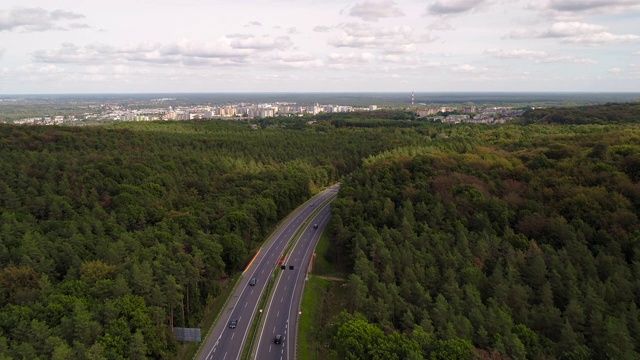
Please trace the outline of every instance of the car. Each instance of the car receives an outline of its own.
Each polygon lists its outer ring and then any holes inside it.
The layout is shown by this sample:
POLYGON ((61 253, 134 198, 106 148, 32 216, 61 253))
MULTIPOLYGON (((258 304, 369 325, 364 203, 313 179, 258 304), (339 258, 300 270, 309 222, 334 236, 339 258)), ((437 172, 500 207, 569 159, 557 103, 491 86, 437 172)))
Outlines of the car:
POLYGON ((255 286, 257 282, 257 278, 252 278, 249 283, 250 286, 255 286))
POLYGON ((281 344, 283 339, 282 335, 279 334, 275 336, 274 343, 277 344, 281 344))
POLYGON ((318 224, 317 223, 313 225, 313 228, 316 229, 318 228, 318 224))
POLYGON ((314 206, 315 204, 316 203, 311 203, 310 206, 314 206))
POLYGON ((234 320, 231 320, 229 324, 229 328, 233 329, 237 327, 238 320, 236 319, 232 319, 234 320))

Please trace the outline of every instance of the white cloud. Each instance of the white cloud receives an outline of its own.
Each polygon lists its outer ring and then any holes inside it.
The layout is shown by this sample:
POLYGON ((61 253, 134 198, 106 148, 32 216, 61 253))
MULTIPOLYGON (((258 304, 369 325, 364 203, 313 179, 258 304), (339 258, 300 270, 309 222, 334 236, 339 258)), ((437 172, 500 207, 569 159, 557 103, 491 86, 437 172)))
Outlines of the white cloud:
POLYGON ((42 74, 56 74, 63 73, 65 70, 62 68, 55 65, 36 66, 32 64, 29 64, 17 67, 17 72, 25 74, 35 74, 33 73, 42 74))
POLYGON ((573 56, 552 54, 542 51, 538 51, 523 49, 506 50, 500 49, 493 48, 485 50, 485 53, 493 57, 501 59, 524 59, 533 61, 537 63, 550 63, 565 62, 589 65, 597 64, 598 62, 592 59, 584 58, 578 58, 573 56))
POLYGON ((345 23, 337 26, 342 32, 329 40, 329 44, 338 48, 357 48, 376 49, 385 53, 404 53, 416 51, 417 44, 425 43, 434 41, 433 37, 416 35, 415 36, 413 27, 405 26, 397 26, 389 27, 371 26, 367 24, 353 23, 345 23))
POLYGON ((349 15, 360 18, 366 21, 376 21, 381 18, 397 17, 404 16, 404 14, 397 6, 396 2, 391 0, 382 0, 378 1, 372 0, 368 0, 361 3, 358 3, 351 7, 349 11, 349 15))
POLYGON ((279 37, 268 37, 270 36, 258 37, 251 36, 249 37, 240 39, 238 38, 234 39, 230 44, 231 47, 235 49, 253 49, 266 50, 283 49, 291 47, 292 43, 289 37, 285 36, 279 37))
POLYGON ((580 22, 556 22, 548 29, 542 32, 533 30, 516 30, 507 35, 507 38, 515 39, 536 38, 557 38, 566 43, 575 43, 591 45, 598 45, 616 42, 628 42, 640 40, 640 36, 633 34, 613 34, 607 31, 607 27, 605 26, 580 22))
POLYGON ((8 11, 0 11, 0 31, 6 31, 21 30, 27 32, 54 30, 66 30, 90 27, 86 24, 74 22, 70 23, 69 22, 84 18, 84 15, 69 11, 63 10, 56 10, 50 11, 40 8, 32 8, 18 7, 8 11))
POLYGON ((0 48, 0 59, 2 59, 6 51, 6 49, 2 48, 0 48))
POLYGON ((377 57, 370 53, 348 53, 346 54, 332 53, 328 55, 328 58, 333 64, 338 63, 346 64, 355 63, 364 63, 373 61, 377 57))
POLYGON ((591 34, 569 37, 563 39, 564 42, 577 43, 587 44, 598 45, 615 42, 634 42, 640 40, 640 36, 638 35, 630 34, 618 35, 607 32, 600 32, 602 33, 591 34))
POLYGON ((80 47, 71 43, 64 43, 59 48, 51 50, 40 50, 33 53, 33 57, 36 62, 53 63, 75 63, 79 64, 98 63, 109 63, 142 62, 160 64, 170 64, 181 63, 188 66, 213 65, 231 65, 245 63, 252 51, 248 49, 234 49, 227 41, 221 40, 210 42, 197 42, 189 40, 184 40, 163 45, 151 43, 127 44, 119 48, 97 44, 80 47))
POLYGON ((464 13, 472 11, 480 8, 492 2, 491 0, 437 0, 427 7, 427 14, 436 15, 455 15, 464 13))
POLYGON ((600 33, 608 29, 604 26, 579 22, 556 22, 546 31, 539 35, 539 37, 544 37, 563 38, 588 34, 600 33))
POLYGON ((259 27, 264 25, 261 22, 257 21, 252 21, 244 25, 244 27, 259 27))
POLYGON ((459 73, 463 73, 476 74, 483 73, 487 72, 488 68, 481 68, 473 66, 469 64, 463 64, 461 65, 455 66, 451 68, 451 71, 459 73))

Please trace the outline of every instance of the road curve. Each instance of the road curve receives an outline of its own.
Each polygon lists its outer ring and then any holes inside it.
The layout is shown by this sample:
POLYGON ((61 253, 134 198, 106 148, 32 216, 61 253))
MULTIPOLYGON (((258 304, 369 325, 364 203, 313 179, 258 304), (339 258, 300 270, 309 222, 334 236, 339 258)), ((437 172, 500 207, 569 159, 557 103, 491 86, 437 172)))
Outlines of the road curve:
POLYGON ((256 313, 259 301, 264 291, 265 286, 286 246, 298 230, 316 209, 316 205, 323 203, 337 192, 338 187, 334 186, 317 195, 296 210, 280 225, 266 242, 252 263, 245 271, 234 293, 220 315, 214 327, 203 342, 196 357, 199 360, 238 360, 242 353, 251 323, 256 313), (237 320, 235 328, 229 328, 230 321, 237 320), (257 281, 253 287, 248 284, 254 277, 257 281))

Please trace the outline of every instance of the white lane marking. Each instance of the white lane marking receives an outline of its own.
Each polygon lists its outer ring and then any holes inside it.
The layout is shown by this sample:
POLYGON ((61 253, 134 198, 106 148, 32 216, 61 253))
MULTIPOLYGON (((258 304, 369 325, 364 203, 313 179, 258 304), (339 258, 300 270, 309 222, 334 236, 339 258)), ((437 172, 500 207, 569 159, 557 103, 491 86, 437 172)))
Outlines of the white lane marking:
POLYGON ((236 333, 232 333, 231 339, 233 339, 233 338, 235 334, 236 333))
POLYGON ((278 310, 276 317, 279 317, 279 312, 278 310))
POLYGON ((246 302, 244 307, 246 308, 248 304, 248 302, 246 302))

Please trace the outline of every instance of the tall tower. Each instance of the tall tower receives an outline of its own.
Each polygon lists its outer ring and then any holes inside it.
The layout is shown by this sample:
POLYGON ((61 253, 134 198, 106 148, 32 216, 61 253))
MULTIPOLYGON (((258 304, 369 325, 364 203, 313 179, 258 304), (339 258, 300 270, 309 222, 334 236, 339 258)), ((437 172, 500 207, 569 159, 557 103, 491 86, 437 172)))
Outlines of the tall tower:
POLYGON ((411 99, 411 104, 413 107, 414 103, 414 92, 412 92, 411 99))

